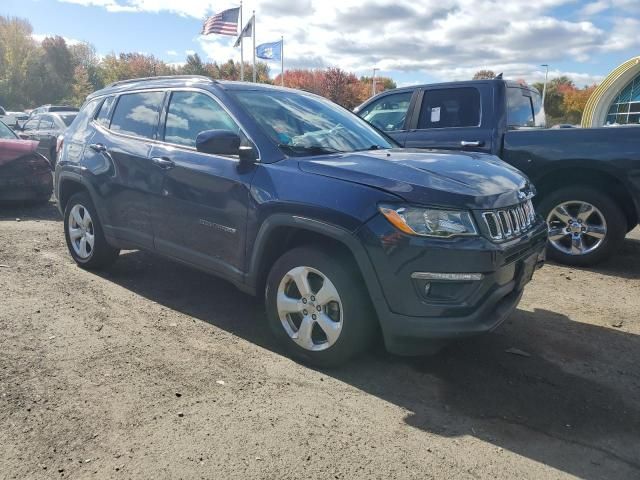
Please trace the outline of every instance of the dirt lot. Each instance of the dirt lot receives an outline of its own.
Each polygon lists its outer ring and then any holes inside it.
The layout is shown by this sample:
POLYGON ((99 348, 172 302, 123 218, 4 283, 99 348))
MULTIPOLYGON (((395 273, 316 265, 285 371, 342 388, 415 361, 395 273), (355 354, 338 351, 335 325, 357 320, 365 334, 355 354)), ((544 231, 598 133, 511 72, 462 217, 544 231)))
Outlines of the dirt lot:
POLYGON ((452 478, 549 479, 640 479, 640 232, 631 233, 617 259, 593 271, 549 265, 537 273, 517 313, 496 333, 455 344, 436 357, 406 358, 391 356, 379 349, 343 369, 323 372, 301 366, 284 357, 269 335, 261 304, 220 280, 141 252, 125 252, 110 271, 98 274, 77 269, 66 251, 59 217, 52 204, 44 207, 0 208, 0 477, 22 479, 53 478, 103 478, 330 479, 452 478), (527 353, 527 357, 505 352, 512 347, 527 353))

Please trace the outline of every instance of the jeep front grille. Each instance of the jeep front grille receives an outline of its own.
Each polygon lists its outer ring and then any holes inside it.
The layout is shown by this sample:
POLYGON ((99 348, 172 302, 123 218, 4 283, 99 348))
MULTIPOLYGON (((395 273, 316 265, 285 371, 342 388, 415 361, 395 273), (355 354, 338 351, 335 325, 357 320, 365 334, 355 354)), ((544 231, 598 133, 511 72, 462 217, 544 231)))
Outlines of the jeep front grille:
POLYGON ((535 223, 536 216, 532 201, 529 199, 516 206, 503 209, 486 211, 482 213, 482 217, 488 230, 490 238, 495 241, 503 241, 520 236, 532 228, 535 223))

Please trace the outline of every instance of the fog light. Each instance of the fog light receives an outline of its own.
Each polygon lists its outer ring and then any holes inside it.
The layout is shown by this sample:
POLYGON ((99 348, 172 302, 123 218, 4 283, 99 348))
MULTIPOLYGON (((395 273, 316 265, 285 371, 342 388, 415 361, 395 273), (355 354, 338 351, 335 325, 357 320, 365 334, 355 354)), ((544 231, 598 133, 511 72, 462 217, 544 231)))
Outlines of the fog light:
POLYGON ((431 287, 431 283, 430 282, 426 282, 424 288, 424 292, 425 296, 428 296, 430 292, 431 287))
POLYGON ((483 273, 446 273, 424 272, 415 272, 411 274, 411 278, 415 279, 424 280, 454 281, 480 281, 483 277, 483 273))

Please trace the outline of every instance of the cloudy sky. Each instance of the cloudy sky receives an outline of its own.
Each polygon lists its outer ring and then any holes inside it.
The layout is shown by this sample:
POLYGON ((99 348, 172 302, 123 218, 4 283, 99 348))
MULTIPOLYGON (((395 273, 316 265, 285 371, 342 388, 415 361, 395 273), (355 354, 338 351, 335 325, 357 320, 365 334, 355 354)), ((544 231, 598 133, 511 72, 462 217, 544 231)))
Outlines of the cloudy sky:
MULTIPOLYGON (((486 68, 505 73, 505 77, 539 81, 544 74, 539 64, 551 64, 551 75, 568 74, 580 85, 598 81, 619 63, 640 53, 640 0, 296 0, 244 0, 245 21, 255 9, 257 20, 257 43, 275 41, 285 35, 285 67, 312 67, 337 66, 362 74, 369 74, 374 66, 403 85, 416 83, 470 78, 476 70, 486 68)), ((214 35, 203 37, 198 34, 205 16, 240 4, 234 1, 218 0, 1 0, 0 14, 27 18, 33 25, 35 38, 58 33, 71 41, 89 41, 101 53, 135 51, 152 54, 169 62, 182 62, 187 54, 197 52, 204 58, 223 62, 230 58, 239 59, 239 49, 232 48, 234 38, 214 35)), ((250 56, 250 45, 245 44, 245 59, 250 56)), ((278 73, 280 64, 273 64, 271 73, 278 73)))

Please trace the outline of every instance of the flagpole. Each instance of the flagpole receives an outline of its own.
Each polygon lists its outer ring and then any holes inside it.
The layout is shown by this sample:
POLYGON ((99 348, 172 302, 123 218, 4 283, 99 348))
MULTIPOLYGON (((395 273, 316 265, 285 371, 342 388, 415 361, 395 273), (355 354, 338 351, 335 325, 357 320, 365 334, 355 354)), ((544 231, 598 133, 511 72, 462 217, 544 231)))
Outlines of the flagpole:
POLYGON ((241 58, 240 73, 241 81, 244 81, 244 69, 243 48, 243 39, 242 30, 244 27, 242 13, 243 10, 242 1, 240 1, 240 25, 241 31, 240 36, 241 58))
POLYGON ((283 36, 281 36, 281 83, 284 88, 284 43, 283 36))
POLYGON ((254 9, 252 18, 253 20, 252 28, 253 34, 253 82, 256 83, 256 77, 257 79, 256 70, 256 47, 255 43, 256 39, 256 26, 255 15, 255 11, 254 9))

